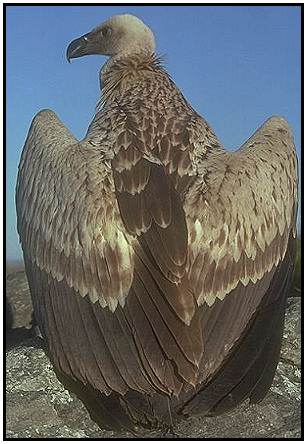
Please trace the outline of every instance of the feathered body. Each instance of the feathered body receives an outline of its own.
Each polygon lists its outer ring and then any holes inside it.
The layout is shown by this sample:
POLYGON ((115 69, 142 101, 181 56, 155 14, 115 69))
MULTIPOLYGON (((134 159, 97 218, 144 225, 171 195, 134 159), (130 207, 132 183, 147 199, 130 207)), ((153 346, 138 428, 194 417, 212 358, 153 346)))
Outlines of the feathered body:
POLYGON ((20 163, 17 188, 18 226, 36 318, 47 342, 50 357, 60 378, 78 393, 88 407, 92 416, 102 427, 130 427, 134 422, 146 425, 169 422, 181 415, 198 414, 218 414, 231 409, 248 397, 253 403, 262 400, 271 384, 279 357, 287 292, 293 267, 296 207, 296 157, 290 129, 283 118, 272 117, 235 153, 226 152, 209 126, 187 102, 153 53, 140 51, 111 58, 102 71, 102 96, 84 141, 78 142, 51 111, 41 111, 33 121, 20 163))

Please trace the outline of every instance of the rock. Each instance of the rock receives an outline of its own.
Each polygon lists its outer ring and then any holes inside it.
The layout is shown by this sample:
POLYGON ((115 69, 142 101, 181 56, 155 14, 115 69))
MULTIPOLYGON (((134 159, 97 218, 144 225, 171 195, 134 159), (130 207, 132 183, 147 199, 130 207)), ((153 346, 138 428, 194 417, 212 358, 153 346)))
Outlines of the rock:
POLYGON ((32 314, 32 304, 27 279, 24 270, 19 270, 19 271, 8 274, 6 278, 6 292, 7 304, 11 313, 12 320, 11 321, 11 328, 15 329, 18 328, 30 328, 31 324, 32 314))
POLYGON ((92 437, 94 433, 99 434, 99 428, 90 419, 85 409, 79 400, 71 395, 63 387, 56 377, 42 347, 44 343, 39 339, 29 339, 22 345, 11 349, 7 354, 7 438, 44 438, 48 437, 75 438, 85 438, 92 437))
MULTIPOLYGON (((136 438, 131 433, 115 432, 102 430, 91 420, 87 411, 81 402, 75 395, 68 392, 57 379, 43 348, 44 344, 41 339, 31 337, 31 302, 24 272, 8 274, 7 291, 8 302, 12 308, 13 317, 12 328, 8 334, 6 399, 7 405, 6 438, 24 439, 29 438, 85 438, 89 439, 136 438)), ((272 388, 266 397, 259 405, 249 405, 245 402, 233 412, 217 417, 199 417, 183 420, 173 428, 178 438, 260 438, 264 439, 277 438, 297 439, 301 437, 301 417, 300 406, 301 354, 300 350, 301 304, 300 297, 290 297, 288 301, 287 314, 281 358, 272 388)), ((158 430, 153 431, 139 430, 140 437, 160 438, 163 432, 158 430)))

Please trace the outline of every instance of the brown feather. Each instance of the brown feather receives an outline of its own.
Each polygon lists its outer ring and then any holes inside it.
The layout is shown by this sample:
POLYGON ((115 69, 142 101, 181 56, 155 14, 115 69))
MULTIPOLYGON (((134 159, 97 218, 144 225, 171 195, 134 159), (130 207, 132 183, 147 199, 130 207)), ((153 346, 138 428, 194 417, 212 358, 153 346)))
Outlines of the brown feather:
POLYGON ((297 168, 291 131, 284 120, 277 117, 269 119, 236 153, 226 152, 207 123, 189 105, 161 65, 161 61, 152 53, 119 54, 102 69, 102 97, 84 141, 78 142, 51 111, 42 111, 33 119, 20 162, 16 192, 18 225, 36 317, 47 344, 50 357, 59 375, 70 382, 84 400, 94 418, 103 426, 130 427, 132 421, 147 425, 171 422, 169 413, 176 418, 182 413, 216 414, 229 410, 247 397, 256 402, 264 396, 270 385, 275 371, 281 342, 285 300, 292 272, 293 254, 290 233, 294 232, 297 203, 297 168))

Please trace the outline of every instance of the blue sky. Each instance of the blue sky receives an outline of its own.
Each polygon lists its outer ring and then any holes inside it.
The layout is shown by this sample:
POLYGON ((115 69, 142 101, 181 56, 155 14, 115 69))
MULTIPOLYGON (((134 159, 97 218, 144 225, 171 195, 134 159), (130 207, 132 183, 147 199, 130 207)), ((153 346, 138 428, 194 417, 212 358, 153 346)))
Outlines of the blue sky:
POLYGON ((88 31, 114 14, 131 13, 136 15, 152 28, 156 35, 158 53, 166 54, 166 67, 178 86, 192 105, 212 126, 224 146, 230 149, 237 149, 269 116, 278 114, 284 116, 292 127, 297 148, 300 158, 301 140, 300 114, 301 102, 300 77, 301 70, 300 49, 300 7, 268 6, 251 6, 89 6, 16 6, 7 8, 7 62, 6 66, 7 96, 7 259, 19 259, 21 255, 16 228, 14 193, 18 163, 25 138, 32 119, 41 108, 53 109, 69 129, 79 138, 83 137, 92 118, 99 94, 98 71, 107 58, 96 56, 85 57, 68 64, 65 58, 65 50, 70 41, 88 31))

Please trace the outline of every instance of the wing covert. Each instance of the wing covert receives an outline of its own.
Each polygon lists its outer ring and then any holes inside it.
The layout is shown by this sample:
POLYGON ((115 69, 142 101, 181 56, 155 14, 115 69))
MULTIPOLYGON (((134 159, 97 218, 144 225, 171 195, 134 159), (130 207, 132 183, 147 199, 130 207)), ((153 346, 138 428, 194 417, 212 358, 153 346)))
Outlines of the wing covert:
POLYGON ((59 120, 53 112, 44 109, 33 120, 23 152, 19 170, 16 194, 18 229, 23 249, 29 260, 48 273, 59 282, 65 280, 69 287, 73 287, 82 296, 88 295, 93 303, 98 300, 102 307, 107 306, 113 311, 119 302, 123 305, 131 285, 133 272, 133 254, 129 239, 121 223, 116 200, 112 191, 111 169, 107 159, 108 153, 94 147, 87 141, 78 142, 59 120))
POLYGON ((206 159, 206 175, 200 175, 190 189, 185 202, 185 210, 188 217, 189 241, 190 246, 188 267, 190 282, 199 304, 206 303, 211 306, 217 298, 222 299, 241 282, 245 287, 250 282, 255 283, 281 262, 286 252, 290 233, 295 236, 297 197, 297 171, 295 150, 290 128, 283 118, 274 117, 265 122, 239 150, 233 153, 222 152, 211 158, 206 159))

